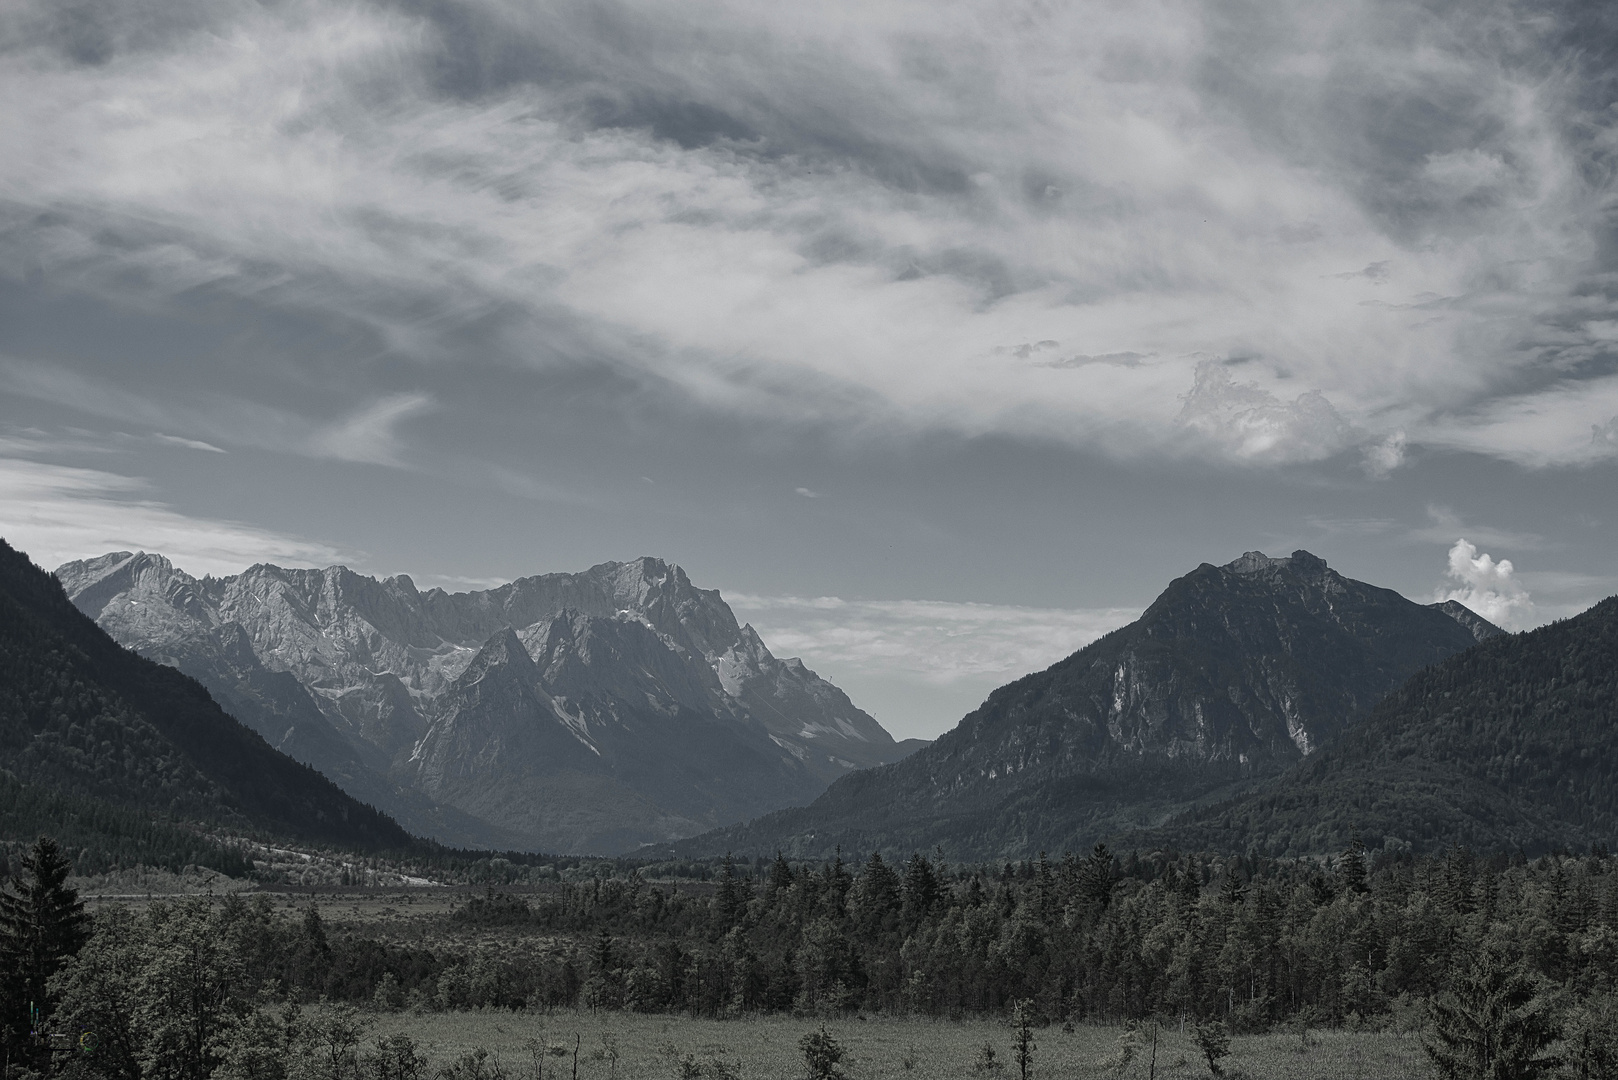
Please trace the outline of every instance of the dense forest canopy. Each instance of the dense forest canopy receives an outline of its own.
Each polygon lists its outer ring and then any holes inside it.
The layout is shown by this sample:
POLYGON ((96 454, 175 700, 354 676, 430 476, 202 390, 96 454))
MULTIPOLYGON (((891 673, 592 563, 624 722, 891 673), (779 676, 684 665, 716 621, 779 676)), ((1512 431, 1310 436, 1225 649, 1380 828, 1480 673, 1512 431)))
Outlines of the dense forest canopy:
POLYGON ((1436 857, 1367 857, 1358 845, 1325 861, 1094 852, 985 867, 955 867, 918 854, 894 866, 876 854, 859 862, 723 864, 708 883, 647 882, 637 870, 523 889, 485 887, 443 917, 435 940, 392 941, 379 926, 333 927, 313 903, 294 915, 276 909, 268 897, 176 900, 99 911, 89 943, 50 978, 52 1025, 117 1034, 127 1066, 178 1050, 149 1045, 153 1008, 184 1011, 190 999, 212 1002, 194 1024, 213 1033, 194 1048, 199 1068, 223 1068, 242 1041, 264 1036, 260 1010, 326 1001, 384 1009, 615 1009, 721 1017, 778 1012, 812 1017, 853 1014, 1008 1015, 1019 1005, 1041 1023, 1154 1019, 1210 1023, 1240 1034, 1287 1023, 1408 1028, 1429 1021, 1429 1002, 1451 1002, 1477 975, 1478 956, 1498 957, 1500 977, 1545 1006, 1545 1023, 1583 1038, 1585 1047, 1618 1047, 1610 1006, 1618 985, 1618 862, 1607 854, 1480 858, 1460 848, 1436 857))

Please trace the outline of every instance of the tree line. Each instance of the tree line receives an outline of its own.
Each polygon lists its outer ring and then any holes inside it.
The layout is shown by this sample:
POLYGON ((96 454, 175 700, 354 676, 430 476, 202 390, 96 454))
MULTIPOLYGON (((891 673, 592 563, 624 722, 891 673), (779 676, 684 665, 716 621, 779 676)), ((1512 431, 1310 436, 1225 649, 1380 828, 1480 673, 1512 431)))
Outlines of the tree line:
MULTIPOLYGON (((720 1017, 772 1012, 824 1017, 856 1013, 1032 1016, 1040 1023, 1112 1021, 1198 1024, 1216 1046, 1221 1033, 1258 1033, 1282 1025, 1429 1028, 1433 1059, 1450 1075, 1471 1075, 1477 1053, 1501 1053, 1503 1024, 1533 1071, 1576 1058, 1587 1076, 1618 1076, 1618 863, 1607 854, 1480 858, 1458 848, 1437 856, 1388 855, 1370 859, 1358 844, 1326 862, 1150 853, 1118 858, 1106 850, 985 867, 954 867, 919 853, 896 865, 874 854, 859 862, 722 864, 708 885, 644 881, 637 869, 527 892, 486 888, 447 915, 446 944, 429 946, 382 940, 371 927, 331 928, 313 905, 291 916, 263 898, 192 898, 85 914, 67 889, 61 853, 37 847, 0 906, 0 940, 52 1033, 94 1032, 98 1072, 107 1076, 266 1076, 241 1063, 271 1059, 314 1030, 299 1009, 319 1001, 380 1009, 623 1009, 720 1017)), ((13 992, 4 1000, 7 1045, 15 1060, 37 1051, 39 1026, 13 992)))

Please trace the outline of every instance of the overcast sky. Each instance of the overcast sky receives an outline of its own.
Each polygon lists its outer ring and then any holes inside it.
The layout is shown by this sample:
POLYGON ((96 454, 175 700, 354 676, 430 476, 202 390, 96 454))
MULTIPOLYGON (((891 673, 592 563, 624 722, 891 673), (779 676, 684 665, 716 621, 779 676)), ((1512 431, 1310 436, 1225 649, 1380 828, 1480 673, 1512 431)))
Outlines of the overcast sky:
POLYGON ((1453 595, 1516 629, 1570 614, 1618 590, 1618 191, 1618 24, 1610 5, 1453 3, 627 2, 512 0, 10 0, 0 13, 0 533, 44 566, 120 548, 160 551, 195 573, 337 562, 456 589, 653 553, 726 593, 780 655, 800 654, 899 735, 937 735, 995 687, 1129 620, 1173 578, 1203 563, 1306 547, 1344 572, 1426 601, 1453 595))

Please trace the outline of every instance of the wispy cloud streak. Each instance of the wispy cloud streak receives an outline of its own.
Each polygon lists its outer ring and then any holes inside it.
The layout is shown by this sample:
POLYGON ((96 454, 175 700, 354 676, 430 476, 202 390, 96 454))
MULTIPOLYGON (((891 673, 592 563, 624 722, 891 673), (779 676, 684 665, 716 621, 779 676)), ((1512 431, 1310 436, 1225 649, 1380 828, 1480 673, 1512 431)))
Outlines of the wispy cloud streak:
MULTIPOLYGON (((1536 466, 1611 459, 1618 308, 1604 290, 1614 128, 1602 60, 1583 49, 1575 10, 1525 21, 1513 5, 1298 4, 1252 9, 1179 0, 1113 4, 851 2, 525 5, 469 0, 420 5, 301 0, 275 5, 159 0, 139 6, 25 0, 2 16, 0 80, 0 257, 56 286, 161 311, 221 291, 273 310, 329 314, 375 337, 376 351, 340 360, 363 368, 381 355, 408 358, 434 387, 377 401, 349 392, 349 424, 308 442, 347 459, 399 465, 410 457, 395 424, 454 393, 448 369, 599 364, 672 388, 711 409, 809 424, 1048 437, 1123 457, 1195 455, 1260 466, 1354 454, 1374 476, 1398 470, 1410 449, 1437 444, 1536 466), (1050 347, 1034 362, 1016 351, 1023 341, 1050 347)), ((288 352, 287 379, 316 379, 321 362, 288 352)))

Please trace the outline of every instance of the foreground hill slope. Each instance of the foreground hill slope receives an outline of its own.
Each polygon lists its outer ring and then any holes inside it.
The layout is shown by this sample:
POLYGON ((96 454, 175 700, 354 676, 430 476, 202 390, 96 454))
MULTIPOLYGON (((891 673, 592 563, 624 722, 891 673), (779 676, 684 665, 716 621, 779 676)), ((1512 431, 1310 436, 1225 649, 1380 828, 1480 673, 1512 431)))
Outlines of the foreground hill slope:
POLYGON ((1193 802, 1279 773, 1342 737, 1377 701, 1416 671, 1500 632, 1468 611, 1413 603, 1397 593, 1343 577, 1306 551, 1282 559, 1251 552, 1223 567, 1205 564, 1171 584, 1140 618, 1051 667, 999 689, 953 730, 901 763, 845 777, 807 808, 789 810, 683 843, 678 851, 824 854, 834 849, 943 850, 957 858, 996 858, 1082 848, 1121 829, 1159 823, 1193 802))
POLYGON ((1342 851, 1356 834, 1371 848, 1436 848, 1458 843, 1481 851, 1522 849, 1532 852, 1618 842, 1618 596, 1574 617, 1522 634, 1496 638, 1413 676, 1336 746, 1300 765, 1262 792, 1199 811, 1140 840, 1181 845, 1191 849, 1303 854, 1342 851))
POLYGON ((476 592, 419 591, 405 575, 378 580, 341 567, 296 571, 263 564, 227 578, 193 578, 158 555, 115 553, 56 570, 74 603, 122 644, 193 675, 276 747, 326 773, 351 793, 381 806, 418 833, 461 845, 614 853, 695 833, 814 797, 850 770, 897 760, 908 751, 841 692, 796 660, 775 658, 751 626, 740 625, 717 591, 695 588, 681 568, 652 558, 602 564, 582 573, 541 575, 476 592))
POLYGON ((220 709, 204 688, 188 676, 123 649, 71 604, 58 581, 0 540, 0 769, 8 832, 35 828, 43 811, 75 817, 67 825, 85 835, 174 829, 154 816, 366 851, 409 846, 413 839, 390 818, 350 797, 318 772, 283 755, 220 709))

